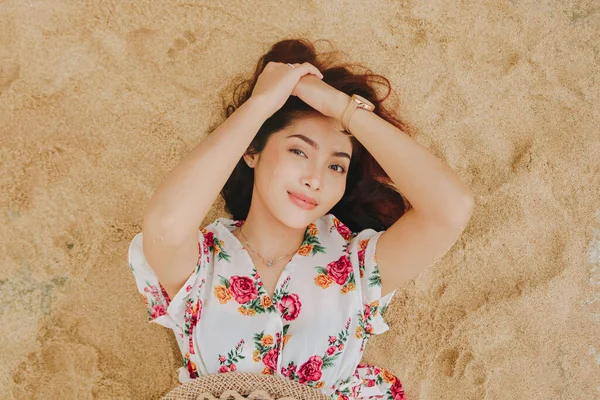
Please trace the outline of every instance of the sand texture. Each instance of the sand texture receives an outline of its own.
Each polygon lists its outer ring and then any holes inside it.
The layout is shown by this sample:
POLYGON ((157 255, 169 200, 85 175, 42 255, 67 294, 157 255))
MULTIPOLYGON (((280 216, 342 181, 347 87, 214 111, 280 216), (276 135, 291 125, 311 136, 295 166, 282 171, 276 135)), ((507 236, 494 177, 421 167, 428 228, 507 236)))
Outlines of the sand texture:
MULTIPOLYGON (((370 340, 362 361, 386 368, 401 378, 408 399, 599 399, 600 393, 600 3, 596 1, 391 1, 285 1, 281 2, 0 0, 0 322, 0 399, 155 399, 177 385, 176 369, 183 363, 171 331, 148 323, 145 305, 126 261, 129 242, 140 229, 143 210, 155 188, 184 155, 198 143, 224 112, 220 97, 233 77, 251 73, 257 60, 275 41, 292 37, 327 38, 353 62, 362 62, 390 79, 399 102, 398 113, 417 133, 414 138, 450 166, 471 188, 476 200, 475 212, 465 232, 445 256, 399 290, 388 311, 391 330, 370 340)), ((204 223, 225 214, 219 199, 204 223)))

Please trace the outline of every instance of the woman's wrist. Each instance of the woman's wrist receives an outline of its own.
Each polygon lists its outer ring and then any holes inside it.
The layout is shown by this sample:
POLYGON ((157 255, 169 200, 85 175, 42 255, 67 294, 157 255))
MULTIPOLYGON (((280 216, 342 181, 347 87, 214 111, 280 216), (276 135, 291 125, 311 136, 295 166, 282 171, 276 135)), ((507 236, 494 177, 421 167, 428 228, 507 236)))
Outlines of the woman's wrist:
POLYGON ((336 89, 328 103, 327 111, 326 115, 337 120, 341 122, 341 118, 343 113, 347 106, 351 98, 347 94, 336 89))

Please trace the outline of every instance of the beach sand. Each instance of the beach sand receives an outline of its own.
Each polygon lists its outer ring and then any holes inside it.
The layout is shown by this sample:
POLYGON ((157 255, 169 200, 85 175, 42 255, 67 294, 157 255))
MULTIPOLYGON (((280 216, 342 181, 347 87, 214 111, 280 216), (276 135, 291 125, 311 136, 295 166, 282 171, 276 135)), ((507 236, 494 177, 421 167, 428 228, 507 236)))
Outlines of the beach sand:
MULTIPOLYGON (((171 331, 148 323, 146 308, 127 263, 127 247, 140 228, 142 215, 150 196, 167 174, 224 114, 221 99, 233 77, 250 74, 258 58, 276 41, 289 37, 327 38, 353 62, 360 62, 390 79, 398 102, 398 115, 416 131, 414 138, 443 160, 472 188, 477 205, 465 232, 446 255, 398 291, 387 312, 391 330, 369 341, 362 361, 388 369, 401 379, 408 399, 600 399, 600 71, 600 14, 597 1, 497 2, 422 1, 320 2, 229 2, 227 7, 214 2, 8 0, 0 2, 0 268, 1 327, 0 399, 157 398, 177 385, 176 369, 183 363, 171 331)), ((225 215, 220 197, 203 224, 225 215)))

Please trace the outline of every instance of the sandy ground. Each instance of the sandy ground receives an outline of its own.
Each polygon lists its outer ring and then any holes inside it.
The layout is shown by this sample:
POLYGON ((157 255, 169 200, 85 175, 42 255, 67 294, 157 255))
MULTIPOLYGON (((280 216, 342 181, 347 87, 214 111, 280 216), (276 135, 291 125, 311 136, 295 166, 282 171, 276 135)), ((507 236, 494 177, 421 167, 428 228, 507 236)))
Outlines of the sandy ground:
MULTIPOLYGON (((171 331, 148 323, 145 307, 127 263, 127 245, 140 228, 143 209, 160 181, 222 115, 219 96, 234 75, 251 73, 259 56, 275 41, 289 37, 328 38, 353 61, 363 62, 390 79, 400 101, 399 113, 418 133, 414 138, 451 166, 476 195, 476 211, 465 233, 444 257, 399 291, 388 311, 391 330, 370 340, 363 360, 391 370, 402 379, 408 399, 596 399, 600 397, 600 86, 600 7, 598 1, 372 1, 284 2, 279 7, 267 2, 200 2, 0 0, 0 269, 1 325, 0 399, 157 398, 177 384, 175 370, 182 363, 171 331)), ((205 223, 224 214, 218 201, 205 223)))

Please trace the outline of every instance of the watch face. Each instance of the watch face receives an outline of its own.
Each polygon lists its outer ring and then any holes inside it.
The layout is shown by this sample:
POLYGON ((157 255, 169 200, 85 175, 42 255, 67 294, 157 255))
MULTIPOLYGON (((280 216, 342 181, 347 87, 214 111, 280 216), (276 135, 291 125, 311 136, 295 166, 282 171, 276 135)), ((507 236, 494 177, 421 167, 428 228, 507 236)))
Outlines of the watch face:
MULTIPOLYGON (((371 109, 371 108, 375 108, 374 107, 373 103, 372 103, 363 97, 355 94, 354 96, 367 106, 369 107, 365 107, 363 104, 363 107, 371 109)), ((360 104, 359 106, 361 106, 360 104)))

